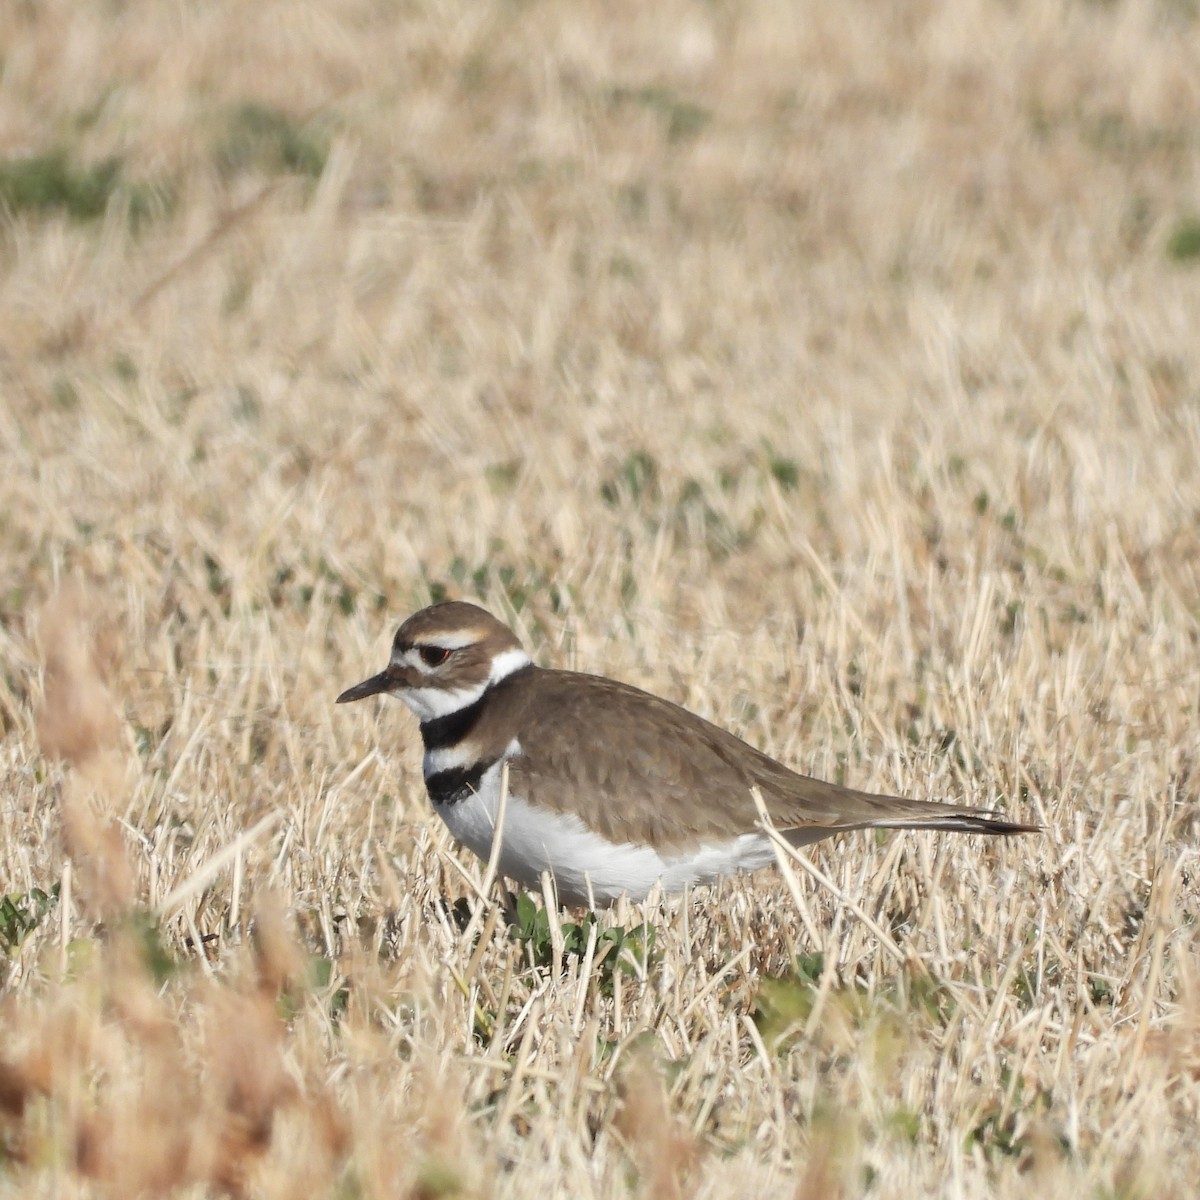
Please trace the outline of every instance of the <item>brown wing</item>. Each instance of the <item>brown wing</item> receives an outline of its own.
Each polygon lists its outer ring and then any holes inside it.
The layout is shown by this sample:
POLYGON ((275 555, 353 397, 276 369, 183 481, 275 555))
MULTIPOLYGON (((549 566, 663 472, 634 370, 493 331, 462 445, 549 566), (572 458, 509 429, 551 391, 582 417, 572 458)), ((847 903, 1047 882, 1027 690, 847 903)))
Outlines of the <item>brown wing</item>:
POLYGON ((643 841, 665 850, 684 851, 695 845, 752 831, 758 818, 750 788, 757 787, 777 828, 802 833, 804 842, 836 831, 875 827, 922 828, 991 833, 1013 833, 1037 830, 984 810, 868 794, 797 774, 724 730, 667 701, 627 685, 596 676, 537 669, 514 700, 524 753, 510 764, 510 788, 525 799, 555 811, 578 813, 591 829, 615 842, 643 841))

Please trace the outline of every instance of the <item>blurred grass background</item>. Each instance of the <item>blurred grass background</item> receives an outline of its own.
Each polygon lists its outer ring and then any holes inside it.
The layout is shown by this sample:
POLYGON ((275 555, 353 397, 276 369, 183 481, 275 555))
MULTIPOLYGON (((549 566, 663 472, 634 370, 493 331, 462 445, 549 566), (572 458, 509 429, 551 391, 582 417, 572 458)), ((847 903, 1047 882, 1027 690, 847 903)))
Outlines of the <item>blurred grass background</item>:
POLYGON ((1200 11, 1183 0, 932 4, 396 4, 365 0, 257 4, 39 1, 0 8, 0 966, 0 1192, 15 1195, 585 1195, 1012 1196, 1069 1188, 1098 1199, 1191 1195, 1200 1168, 1196 938, 1200 567, 1200 11), (773 871, 664 907, 607 914, 461 925, 480 873, 449 844, 423 797, 416 727, 398 705, 335 712, 332 697, 381 663, 397 620, 441 596, 476 598, 515 626, 540 662, 609 673, 684 703, 804 770, 878 790, 1006 807, 1050 831, 1006 846, 925 835, 844 838, 814 854, 841 894, 811 885, 799 909, 773 871), (857 921, 846 897, 890 931, 899 955, 857 921))

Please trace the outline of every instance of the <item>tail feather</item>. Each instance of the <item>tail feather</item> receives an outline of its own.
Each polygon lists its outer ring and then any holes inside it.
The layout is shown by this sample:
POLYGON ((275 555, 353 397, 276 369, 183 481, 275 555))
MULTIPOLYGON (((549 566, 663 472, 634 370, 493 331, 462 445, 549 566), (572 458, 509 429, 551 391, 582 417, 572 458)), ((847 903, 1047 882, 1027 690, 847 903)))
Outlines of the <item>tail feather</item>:
POLYGON ((973 813, 951 813, 943 816, 897 817, 864 823, 856 828, 888 828, 918 830, 922 829, 1003 835, 1043 832, 1043 826, 1013 821, 999 813, 982 810, 973 813))
POLYGON ((847 812, 839 819, 792 825, 781 830, 792 844, 802 845, 836 833, 868 829, 930 830, 997 835, 1011 835, 1043 832, 1043 826, 1013 820, 1003 813, 988 810, 859 793, 854 807, 859 811, 847 812))

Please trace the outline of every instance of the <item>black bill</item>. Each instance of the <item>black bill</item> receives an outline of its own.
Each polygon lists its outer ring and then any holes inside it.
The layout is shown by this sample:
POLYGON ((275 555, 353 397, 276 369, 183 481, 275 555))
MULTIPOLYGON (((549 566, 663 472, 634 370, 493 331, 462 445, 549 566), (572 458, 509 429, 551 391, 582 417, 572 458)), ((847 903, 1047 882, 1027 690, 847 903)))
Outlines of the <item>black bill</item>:
POLYGON ((347 689, 337 697, 336 703, 340 704, 357 701, 374 695, 386 693, 390 690, 394 682, 392 671, 390 667, 377 674, 347 689))

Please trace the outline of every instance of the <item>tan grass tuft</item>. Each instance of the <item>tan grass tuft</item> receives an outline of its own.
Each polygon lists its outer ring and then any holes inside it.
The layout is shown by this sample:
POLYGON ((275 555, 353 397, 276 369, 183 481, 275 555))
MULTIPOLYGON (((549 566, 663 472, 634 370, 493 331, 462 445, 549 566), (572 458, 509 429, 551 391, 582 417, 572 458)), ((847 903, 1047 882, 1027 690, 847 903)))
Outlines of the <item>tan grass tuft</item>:
POLYGON ((260 994, 273 1001, 287 991, 303 984, 306 961, 293 933, 289 929, 286 911, 278 896, 272 890, 266 889, 255 897, 251 945, 260 994))
POLYGON ((838 1200, 846 1194, 837 1162, 838 1152, 838 1134, 826 1122, 824 1127, 815 1132, 811 1139, 794 1195, 793 1200, 838 1200))
POLYGON ((100 643, 89 631, 86 593, 77 581, 66 583, 43 610, 39 636, 45 661, 43 699, 36 716, 38 737, 46 757, 63 759, 71 770, 59 791, 64 845, 70 858, 79 866, 80 893, 98 915, 111 916, 127 909, 134 898, 134 884, 122 836, 113 818, 127 791, 128 765, 123 747, 122 726, 113 698, 100 672, 100 659, 115 667, 115 638, 110 634, 100 643))
MULTIPOLYGON (((94 769, 98 761, 121 748, 121 724, 114 702, 101 674, 96 636, 88 634, 87 598, 78 580, 65 583, 43 609, 40 625, 40 640, 44 661, 44 695, 36 715, 38 737, 46 757, 59 758, 80 770, 94 769)), ((111 667, 113 651, 110 642, 105 655, 111 667)))
POLYGON ((1200 848, 1200 369, 1199 28, 1193 4, 1158 1, 795 5, 785 0, 402 4, 384 0, 267 0, 254 4, 0 2, 0 1198, 137 1195, 574 1197, 864 1195, 872 1200, 1191 1196, 1200 1177, 1200 848), (396 622, 435 595, 474 597, 512 623, 539 662, 607 673, 682 702, 801 770, 870 790, 998 807, 1047 831, 1016 843, 920 834, 847 836, 807 848, 791 886, 775 869, 666 902, 514 931, 495 907, 470 921, 485 870, 450 843, 423 795, 417 726, 393 703, 334 708, 336 693, 383 663, 396 622))
POLYGON ((239 1194, 246 1189, 249 1176, 270 1145, 280 1112, 294 1103, 297 1095, 296 1084, 285 1070, 281 1055, 283 1030, 274 1008, 274 998, 259 993, 242 995, 225 988, 214 988, 205 999, 203 1038, 207 1065, 197 1128, 204 1132, 196 1147, 193 1165, 199 1177, 212 1179, 221 1187, 239 1194))
POLYGON ((621 1136, 638 1170, 641 1195, 648 1199, 678 1200, 690 1194, 689 1180, 702 1155, 694 1137, 689 1134, 673 1111, 659 1072, 646 1054, 635 1052, 623 1063, 618 1088, 619 1106, 614 1119, 614 1128, 621 1136))

